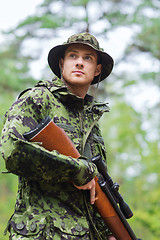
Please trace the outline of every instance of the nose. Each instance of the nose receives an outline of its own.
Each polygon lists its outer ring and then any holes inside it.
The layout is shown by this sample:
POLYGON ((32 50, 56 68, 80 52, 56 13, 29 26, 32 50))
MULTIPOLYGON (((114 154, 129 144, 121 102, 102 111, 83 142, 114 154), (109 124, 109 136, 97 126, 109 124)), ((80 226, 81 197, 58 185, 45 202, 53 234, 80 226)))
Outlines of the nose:
POLYGON ((82 57, 78 57, 76 64, 76 67, 81 67, 82 68, 84 66, 83 59, 82 57))

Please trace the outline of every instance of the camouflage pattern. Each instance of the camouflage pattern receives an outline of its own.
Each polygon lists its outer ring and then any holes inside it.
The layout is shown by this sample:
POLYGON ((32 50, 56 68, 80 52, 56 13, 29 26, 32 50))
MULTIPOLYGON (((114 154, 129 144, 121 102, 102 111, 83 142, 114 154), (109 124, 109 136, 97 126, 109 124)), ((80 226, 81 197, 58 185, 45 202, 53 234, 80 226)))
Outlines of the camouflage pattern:
POLYGON ((78 34, 72 35, 72 36, 68 38, 67 42, 64 42, 63 45, 69 44, 76 43, 76 42, 86 44, 91 47, 98 51, 104 52, 104 49, 102 48, 100 48, 99 42, 97 40, 94 36, 88 33, 80 33, 78 34))
POLYGON ((97 122, 104 112, 108 111, 108 105, 94 102, 91 96, 87 95, 84 100, 72 94, 63 84, 60 80, 56 79, 51 82, 47 81, 41 81, 33 88, 23 92, 19 98, 11 107, 6 115, 6 121, 2 133, 2 153, 8 171, 19 176, 19 181, 18 192, 15 207, 15 211, 9 221, 7 229, 10 233, 10 239, 21 239, 26 240, 31 239, 41 240, 39 239, 54 240, 64 239, 71 240, 107 239, 108 231, 96 210, 90 203, 89 198, 89 191, 79 190, 70 182, 80 185, 85 184, 97 175, 97 168, 90 160, 93 155, 101 154, 104 160, 106 154, 104 144, 97 122), (71 139, 82 156, 77 159, 63 155, 54 150, 50 152, 46 150, 38 143, 29 142, 24 139, 23 134, 31 130, 44 118, 49 115, 58 126, 62 127, 71 139))

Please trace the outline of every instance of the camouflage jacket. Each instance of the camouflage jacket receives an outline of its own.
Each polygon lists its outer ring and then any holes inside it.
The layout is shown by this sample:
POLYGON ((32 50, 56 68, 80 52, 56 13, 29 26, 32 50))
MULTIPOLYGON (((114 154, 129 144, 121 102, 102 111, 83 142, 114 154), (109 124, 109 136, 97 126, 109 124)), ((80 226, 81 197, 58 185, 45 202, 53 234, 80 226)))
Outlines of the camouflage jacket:
POLYGON ((22 236, 26 239, 86 239, 106 239, 107 234, 107 230, 95 208, 89 203, 89 191, 77 190, 71 182, 73 182, 77 185, 83 185, 90 181, 97 173, 97 167, 90 161, 92 157, 100 153, 104 160, 106 154, 103 140, 97 122, 104 112, 108 111, 108 105, 94 102, 92 97, 87 94, 84 100, 76 96, 71 93, 60 80, 56 79, 51 82, 47 81, 40 81, 34 88, 24 91, 16 102, 11 107, 6 115, 6 121, 2 133, 2 153, 8 171, 19 176, 19 182, 18 191, 14 214, 9 221, 8 229, 12 234, 13 239, 18 239, 18 236, 22 236), (54 150, 50 152, 46 150, 37 143, 29 142, 24 139, 23 134, 29 131, 48 115, 59 126, 64 129, 82 156, 77 159, 63 155, 54 150))

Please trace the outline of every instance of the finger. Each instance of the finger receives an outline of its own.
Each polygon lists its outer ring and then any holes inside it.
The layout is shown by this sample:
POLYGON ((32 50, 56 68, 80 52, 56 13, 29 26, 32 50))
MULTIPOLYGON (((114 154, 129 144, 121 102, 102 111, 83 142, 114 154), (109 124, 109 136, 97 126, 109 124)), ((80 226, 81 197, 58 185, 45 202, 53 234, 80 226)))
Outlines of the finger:
POLYGON ((95 201, 95 186, 94 184, 90 190, 90 203, 93 205, 95 201))
POLYGON ((108 240, 116 240, 116 238, 112 235, 108 237, 108 240))
POLYGON ((80 190, 84 190, 89 189, 85 186, 87 185, 82 186, 78 186, 74 184, 73 184, 76 188, 80 190))

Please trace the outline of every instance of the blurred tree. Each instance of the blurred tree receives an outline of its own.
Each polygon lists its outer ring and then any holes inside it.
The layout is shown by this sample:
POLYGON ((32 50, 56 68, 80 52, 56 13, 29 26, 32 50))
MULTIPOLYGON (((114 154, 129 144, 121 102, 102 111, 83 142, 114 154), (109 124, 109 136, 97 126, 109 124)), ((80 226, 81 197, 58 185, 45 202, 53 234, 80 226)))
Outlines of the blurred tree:
POLYGON ((19 91, 26 85, 26 86, 34 82, 33 78, 30 73, 29 68, 29 61, 34 58, 30 56, 23 56, 20 51, 21 40, 14 38, 10 43, 8 42, 2 46, 1 45, 0 60, 0 73, 1 83, 0 92, 4 91, 2 90, 9 91, 10 93, 14 92, 19 91))

